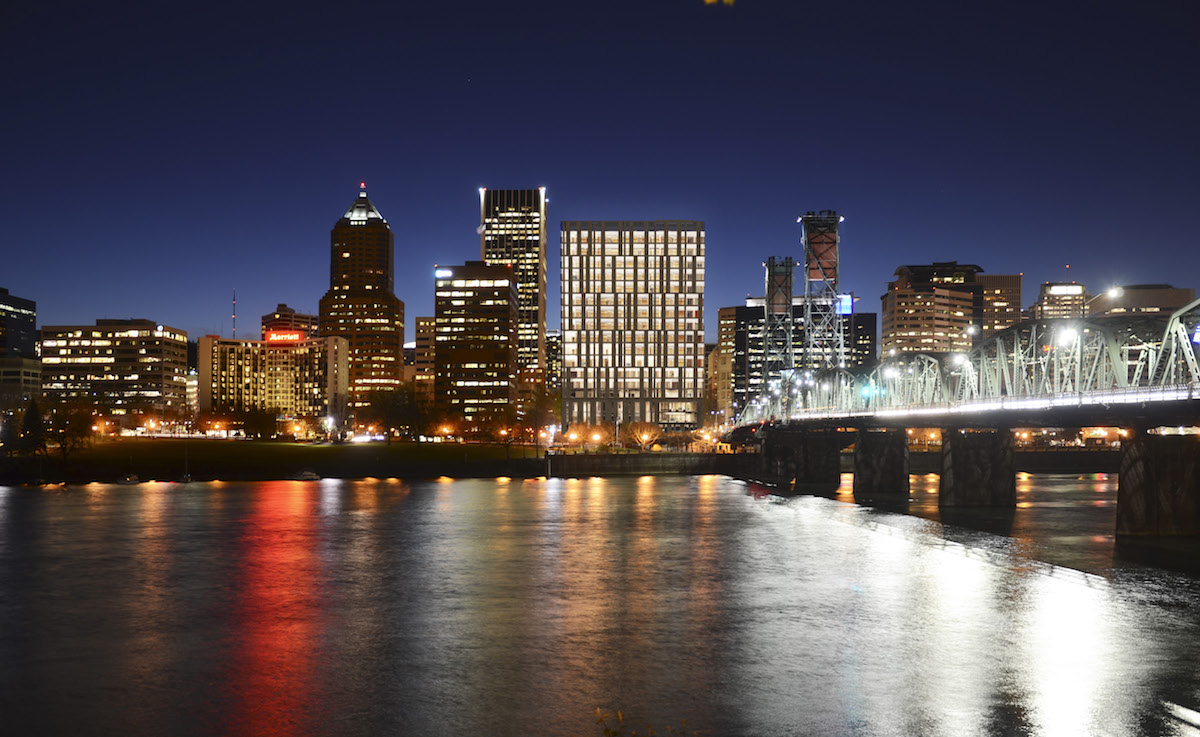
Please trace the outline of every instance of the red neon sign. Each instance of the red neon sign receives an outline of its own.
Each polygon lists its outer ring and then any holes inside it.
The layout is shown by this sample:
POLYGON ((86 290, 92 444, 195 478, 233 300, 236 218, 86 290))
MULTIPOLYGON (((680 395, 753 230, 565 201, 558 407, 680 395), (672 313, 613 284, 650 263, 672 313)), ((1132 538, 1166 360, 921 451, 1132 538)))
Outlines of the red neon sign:
POLYGON ((301 340, 305 337, 302 333, 295 331, 268 331, 266 337, 266 341, 297 341, 301 340))

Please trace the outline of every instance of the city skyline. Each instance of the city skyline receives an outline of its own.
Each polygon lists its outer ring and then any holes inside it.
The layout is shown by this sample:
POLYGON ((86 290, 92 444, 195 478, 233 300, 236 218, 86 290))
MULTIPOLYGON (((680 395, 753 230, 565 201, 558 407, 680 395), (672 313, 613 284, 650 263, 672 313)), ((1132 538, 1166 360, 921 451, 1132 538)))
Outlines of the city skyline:
POLYGON ((880 298, 898 265, 950 260, 977 263, 990 274, 1024 273, 1027 299, 1041 282, 1075 279, 1095 293, 1113 284, 1168 282, 1180 287, 1200 287, 1200 260, 1188 215, 1197 195, 1199 103, 1185 92, 1196 64, 1196 7, 1165 3, 1146 9, 1013 6, 992 13, 935 4, 875 9, 867 17, 850 9, 749 2, 708 6, 699 0, 639 8, 616 4, 577 9, 468 3, 453 8, 371 9, 372 22, 341 41, 325 37, 336 11, 300 6, 268 27, 227 22, 210 11, 180 8, 172 18, 134 6, 53 15, 44 7, 25 7, 9 15, 0 68, 16 114, 1 123, 10 141, 0 206, 9 228, 2 285, 38 305, 39 324, 78 324, 101 318, 146 318, 178 326, 192 336, 230 333, 233 290, 245 326, 283 302, 311 314, 326 289, 328 229, 363 180, 396 232, 396 295, 407 304, 406 336, 413 336, 416 316, 433 314, 433 264, 464 262, 478 254, 478 188, 548 188, 548 330, 558 328, 558 229, 563 220, 704 220, 709 246, 704 322, 709 340, 715 340, 716 310, 762 294, 763 260, 800 255, 798 214, 828 208, 842 213, 843 287, 859 296, 858 311, 880 312, 880 298))

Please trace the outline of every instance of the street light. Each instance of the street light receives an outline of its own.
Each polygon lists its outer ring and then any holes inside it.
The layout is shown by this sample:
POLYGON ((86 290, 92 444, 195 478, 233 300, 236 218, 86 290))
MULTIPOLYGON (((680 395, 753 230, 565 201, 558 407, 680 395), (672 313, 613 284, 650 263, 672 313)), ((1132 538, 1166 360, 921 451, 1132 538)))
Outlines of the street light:
POLYGON ((1102 297, 1107 297, 1110 303, 1109 308, 1111 311, 1113 301, 1123 296, 1124 292, 1123 288, 1119 286, 1114 286, 1095 296, 1088 300, 1084 306, 1084 316, 1091 315, 1091 304, 1102 297))

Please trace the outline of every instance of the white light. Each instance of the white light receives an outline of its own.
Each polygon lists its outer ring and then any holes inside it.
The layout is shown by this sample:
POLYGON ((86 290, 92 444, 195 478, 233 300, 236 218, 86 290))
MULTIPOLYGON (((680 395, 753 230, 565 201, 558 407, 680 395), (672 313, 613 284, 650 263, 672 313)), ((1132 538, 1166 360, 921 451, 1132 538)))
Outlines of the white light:
POLYGON ((440 278, 448 278, 453 276, 453 271, 448 269, 436 269, 435 272, 435 277, 440 278))

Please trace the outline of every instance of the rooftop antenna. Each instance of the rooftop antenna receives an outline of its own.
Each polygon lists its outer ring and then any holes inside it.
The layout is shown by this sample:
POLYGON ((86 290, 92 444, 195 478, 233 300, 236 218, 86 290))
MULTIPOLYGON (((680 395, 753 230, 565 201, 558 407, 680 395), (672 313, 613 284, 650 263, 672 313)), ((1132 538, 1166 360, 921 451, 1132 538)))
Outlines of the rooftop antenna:
POLYGON ((233 311, 232 318, 232 339, 236 340, 236 316, 237 312, 236 301, 236 288, 234 288, 233 291, 232 307, 233 311))

